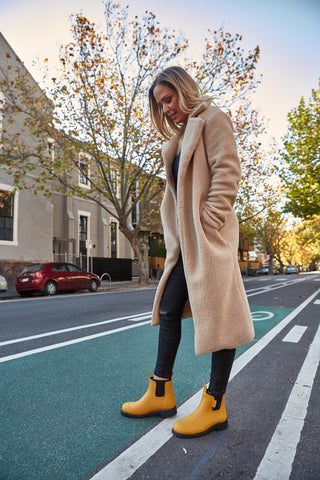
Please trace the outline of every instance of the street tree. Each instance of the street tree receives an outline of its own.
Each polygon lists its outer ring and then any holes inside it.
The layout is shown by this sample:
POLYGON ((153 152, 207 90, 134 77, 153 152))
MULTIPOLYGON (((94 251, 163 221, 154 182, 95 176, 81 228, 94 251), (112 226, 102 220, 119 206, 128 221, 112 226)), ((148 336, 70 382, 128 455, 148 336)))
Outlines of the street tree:
POLYGON ((97 203, 118 221, 120 230, 130 242, 140 267, 140 282, 146 282, 148 277, 146 244, 141 233, 148 224, 152 210, 159 204, 163 190, 163 166, 160 151, 161 139, 150 123, 147 101, 147 91, 155 75, 168 65, 182 62, 199 83, 204 92, 212 95, 220 106, 229 112, 234 122, 244 174, 240 192, 238 208, 244 218, 249 204, 251 213, 259 205, 257 192, 264 180, 270 177, 270 167, 265 168, 263 162, 264 157, 258 138, 263 132, 263 121, 252 107, 249 97, 259 83, 255 70, 259 56, 259 47, 247 53, 241 48, 241 35, 234 36, 221 30, 210 32, 205 40, 204 53, 200 61, 178 60, 187 51, 188 41, 185 37, 161 28, 152 12, 146 12, 142 18, 129 19, 129 9, 109 1, 105 5, 106 30, 104 34, 89 19, 79 14, 72 17, 72 41, 60 49, 60 70, 48 87, 48 77, 45 84, 45 97, 18 66, 2 71, 0 90, 5 92, 6 99, 1 112, 8 117, 1 140, 1 162, 12 175, 17 188, 32 188, 35 193, 51 194, 54 189, 91 200, 97 203), (21 113, 24 119, 24 130, 32 137, 31 148, 27 146, 24 135, 9 129, 21 113), (73 180, 80 175, 85 179, 86 189, 73 180), (139 205, 139 213, 132 222, 132 213, 137 211, 139 205), (34 180, 27 174, 38 172, 34 180))
MULTIPOLYGON (((217 105, 229 113, 233 122, 242 172, 236 206, 237 213, 241 224, 254 217, 272 203, 270 197, 274 195, 274 186, 272 180, 275 172, 274 159, 276 155, 276 146, 273 142, 269 145, 267 153, 262 147, 261 140, 266 132, 266 120, 252 107, 252 94, 260 82, 255 72, 260 53, 258 46, 246 54, 241 47, 242 36, 238 34, 233 36, 221 28, 215 31, 209 31, 209 36, 205 40, 205 46, 203 55, 199 62, 188 62, 187 67, 199 84, 203 91, 210 93, 217 105)), ((245 230, 244 224, 241 230, 245 230)))
POLYGON ((293 219, 291 215, 290 216, 286 231, 281 241, 281 255, 285 264, 293 264, 305 268, 316 269, 320 261, 320 216, 314 216, 309 220, 303 220, 293 219))
POLYGON ((317 268, 320 263, 320 216, 314 215, 311 219, 307 220, 303 220, 296 228, 296 240, 298 244, 298 251, 300 252, 301 256, 300 264, 313 270, 317 268))
POLYGON ((277 210, 273 207, 269 207, 255 219, 255 240, 259 249, 267 254, 269 258, 269 274, 273 274, 273 266, 274 260, 277 260, 280 265, 281 270, 283 270, 284 264, 282 256, 282 242, 286 233, 286 220, 283 213, 279 210, 277 210))
POLYGON ((320 79, 318 88, 312 90, 310 99, 306 100, 302 97, 298 106, 290 111, 287 117, 289 125, 287 133, 284 139, 284 148, 282 152, 282 157, 286 163, 282 173, 286 188, 288 201, 285 207, 286 211, 290 212, 297 217, 306 218, 320 214, 320 79))
POLYGON ((291 228, 286 231, 281 241, 281 247, 282 257, 284 264, 300 266, 304 263, 304 249, 299 240, 297 234, 297 226, 292 224, 291 228))

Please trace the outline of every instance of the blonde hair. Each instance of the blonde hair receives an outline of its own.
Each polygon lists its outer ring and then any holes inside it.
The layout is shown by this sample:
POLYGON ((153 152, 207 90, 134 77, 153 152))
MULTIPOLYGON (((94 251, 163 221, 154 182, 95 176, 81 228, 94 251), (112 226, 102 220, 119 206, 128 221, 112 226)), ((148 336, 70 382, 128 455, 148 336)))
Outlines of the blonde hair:
POLYGON ((197 106, 205 100, 208 100, 208 96, 203 96, 198 85, 188 73, 182 68, 178 66, 173 66, 167 68, 157 75, 149 90, 149 104, 152 123, 161 134, 168 140, 174 133, 182 134, 185 128, 185 124, 176 124, 172 119, 165 116, 163 110, 162 106, 157 103, 154 97, 154 89, 159 84, 163 84, 175 91, 178 95, 179 105, 182 112, 188 115, 190 115, 197 106))

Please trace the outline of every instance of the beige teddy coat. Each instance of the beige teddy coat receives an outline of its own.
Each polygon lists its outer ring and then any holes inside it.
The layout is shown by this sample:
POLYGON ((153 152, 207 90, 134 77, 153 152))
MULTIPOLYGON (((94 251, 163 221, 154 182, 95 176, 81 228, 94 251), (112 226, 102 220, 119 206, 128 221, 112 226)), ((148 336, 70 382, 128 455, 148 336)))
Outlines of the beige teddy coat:
POLYGON ((152 325, 160 324, 159 311, 160 301, 168 278, 178 259, 181 250, 188 290, 189 299, 184 309, 183 318, 193 316, 195 331, 195 353, 199 355, 220 350, 233 348, 250 342, 254 336, 254 329, 237 259, 239 236, 238 222, 233 206, 236 198, 240 176, 240 167, 231 119, 208 100, 199 106, 188 119, 181 147, 177 192, 176 197, 172 169, 172 165, 177 149, 180 137, 176 135, 163 145, 163 155, 167 182, 164 196, 161 206, 161 216, 167 253, 164 271, 156 292, 153 310, 152 325))

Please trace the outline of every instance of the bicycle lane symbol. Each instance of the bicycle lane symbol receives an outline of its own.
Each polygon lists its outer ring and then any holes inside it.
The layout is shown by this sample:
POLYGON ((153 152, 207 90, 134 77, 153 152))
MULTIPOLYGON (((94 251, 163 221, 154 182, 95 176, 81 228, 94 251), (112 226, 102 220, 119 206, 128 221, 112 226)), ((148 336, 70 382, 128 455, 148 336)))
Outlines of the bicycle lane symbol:
POLYGON ((267 311, 254 311, 256 312, 252 312, 252 319, 255 321, 259 321, 268 320, 274 317, 275 316, 274 313, 267 311))
MULTIPOLYGON (((262 305, 250 305, 250 309, 254 325, 255 335, 254 343, 261 338, 280 321, 293 311, 293 308, 281 307, 282 308, 277 307, 262 305)), ((238 349, 240 355, 241 350, 238 349)))

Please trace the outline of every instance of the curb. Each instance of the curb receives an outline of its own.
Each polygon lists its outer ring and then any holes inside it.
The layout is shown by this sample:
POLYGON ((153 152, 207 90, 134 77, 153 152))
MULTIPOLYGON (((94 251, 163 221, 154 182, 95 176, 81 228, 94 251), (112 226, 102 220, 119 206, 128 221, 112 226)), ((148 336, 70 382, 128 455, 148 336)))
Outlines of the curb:
MULTIPOLYGON (((125 282, 127 281, 121 282, 115 282, 110 285, 108 281, 102 282, 101 281, 101 285, 96 292, 108 292, 120 290, 138 289, 147 288, 154 288, 158 285, 158 281, 150 280, 149 284, 140 285, 137 281, 125 282)), ((5 300, 21 299, 22 297, 17 293, 15 289, 10 289, 5 292, 0 292, 0 301, 5 300)), ((80 294, 88 290, 80 290, 82 291, 73 292, 73 294, 80 294)), ((40 294, 37 296, 47 296, 40 294)), ((28 298, 32 298, 32 294, 31 296, 28 298)))

